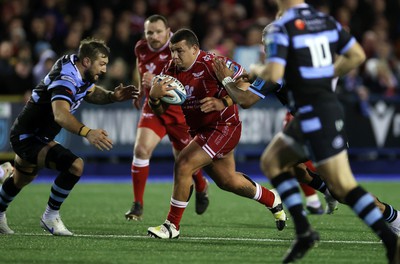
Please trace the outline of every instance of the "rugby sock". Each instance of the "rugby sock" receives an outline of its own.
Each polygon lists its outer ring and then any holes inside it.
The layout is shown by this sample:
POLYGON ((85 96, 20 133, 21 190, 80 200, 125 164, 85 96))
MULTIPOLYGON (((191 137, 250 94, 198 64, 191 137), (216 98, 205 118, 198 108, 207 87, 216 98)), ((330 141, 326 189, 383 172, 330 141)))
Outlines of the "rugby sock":
POLYGON ((320 191, 320 192, 325 194, 326 190, 327 192, 327 187, 325 183, 319 176, 315 174, 313 176, 313 173, 309 171, 310 175, 314 177, 313 178, 312 181, 307 185, 314 189, 320 191))
POLYGON ((308 168, 307 169, 314 173, 316 172, 316 169, 310 160, 309 160, 305 162, 304 161, 304 165, 308 168))
POLYGON ((134 156, 131 168, 131 172, 133 187, 134 201, 138 203, 139 201, 143 208, 144 202, 144 193, 147 180, 149 173, 149 159, 139 159, 135 157, 134 156))
POLYGON ((53 210, 59 210, 61 205, 68 196, 70 192, 75 185, 80 179, 80 177, 73 174, 67 171, 63 171, 58 175, 53 184, 51 188, 51 190, 48 202, 48 206, 53 210))
POLYGON ((302 199, 298 185, 297 181, 289 172, 285 172, 280 174, 271 180, 271 184, 275 187, 279 194, 284 204, 287 208, 293 218, 295 225, 296 234, 300 235, 306 232, 311 227, 306 217, 306 213, 303 207, 302 203, 302 199))
POLYGON ((195 191, 198 192, 204 192, 207 186, 206 179, 204 178, 201 170, 198 170, 197 172, 192 175, 195 185, 195 191))
POLYGON ((315 189, 304 183, 300 183, 300 186, 305 196, 307 197, 311 196, 316 195, 316 193, 315 189))
POLYGON ((255 182, 256 188, 256 193, 253 199, 259 202, 264 205, 270 209, 273 208, 274 203, 275 199, 275 196, 273 192, 255 182))
POLYGON ((184 202, 176 200, 171 197, 170 206, 170 210, 167 217, 167 220, 174 224, 176 226, 177 230, 179 230, 180 222, 183 215, 184 211, 188 204, 188 202, 184 202))
POLYGON ((397 237, 390 229, 386 223, 380 210, 375 206, 374 199, 371 194, 367 193, 362 187, 358 186, 346 194, 345 200, 346 202, 358 216, 361 219, 380 237, 388 250, 389 257, 394 253, 394 248, 396 247, 397 237))
POLYGON ((21 190, 22 189, 17 188, 14 183, 13 177, 12 176, 8 178, 4 181, 4 182, 0 187, 0 212, 5 212, 8 206, 13 200, 21 190))
POLYGON ((385 209, 383 213, 383 216, 388 223, 391 223, 397 220, 398 216, 398 211, 394 209, 391 205, 384 203, 383 204, 385 205, 385 209))

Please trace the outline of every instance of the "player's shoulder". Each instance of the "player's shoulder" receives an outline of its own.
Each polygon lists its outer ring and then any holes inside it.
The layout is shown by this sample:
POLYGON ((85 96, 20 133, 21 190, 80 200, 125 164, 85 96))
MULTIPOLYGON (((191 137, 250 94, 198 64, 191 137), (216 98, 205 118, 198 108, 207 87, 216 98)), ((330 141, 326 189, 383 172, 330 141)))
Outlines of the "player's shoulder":
POLYGON ((147 40, 145 39, 140 39, 140 40, 136 42, 135 46, 135 50, 142 50, 147 48, 147 40))

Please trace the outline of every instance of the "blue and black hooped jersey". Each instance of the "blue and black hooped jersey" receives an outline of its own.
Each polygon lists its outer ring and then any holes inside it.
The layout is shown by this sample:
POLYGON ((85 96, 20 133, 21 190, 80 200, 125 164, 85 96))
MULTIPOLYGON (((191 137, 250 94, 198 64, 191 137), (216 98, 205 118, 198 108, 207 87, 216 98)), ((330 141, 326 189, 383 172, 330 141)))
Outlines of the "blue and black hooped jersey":
POLYGON ((32 92, 31 98, 17 118, 11 130, 11 136, 18 136, 20 140, 28 137, 35 136, 43 137, 52 140, 59 132, 61 128, 54 120, 53 110, 52 112, 51 102, 55 100, 65 100, 71 105, 70 112, 74 113, 89 90, 94 87, 94 83, 84 81, 75 63, 78 59, 76 55, 65 55, 58 59, 48 74, 44 78, 35 88, 32 92))
POLYGON ((263 37, 267 58, 267 62, 272 62, 279 63, 285 66, 285 72, 284 81, 286 87, 293 97, 297 107, 302 105, 315 103, 315 101, 320 101, 329 100, 335 97, 332 85, 332 80, 334 77, 334 62, 336 54, 343 54, 355 43, 355 39, 347 32, 342 28, 340 24, 331 17, 323 13, 317 11, 307 4, 302 4, 287 10, 281 18, 268 25, 264 30, 263 37))

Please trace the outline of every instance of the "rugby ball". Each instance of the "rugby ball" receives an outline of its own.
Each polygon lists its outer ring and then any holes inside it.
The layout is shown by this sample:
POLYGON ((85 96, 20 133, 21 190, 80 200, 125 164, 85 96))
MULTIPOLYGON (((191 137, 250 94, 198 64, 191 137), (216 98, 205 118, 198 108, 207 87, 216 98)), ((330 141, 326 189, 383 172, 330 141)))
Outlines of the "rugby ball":
POLYGON ((168 92, 171 96, 172 97, 166 96, 159 98, 164 102, 165 102, 169 104, 179 105, 183 104, 186 99, 187 94, 185 89, 183 85, 180 81, 173 77, 168 75, 162 74, 154 76, 157 79, 155 80, 159 82, 164 79, 169 78, 167 79, 172 79, 173 81, 169 86, 171 87, 175 87, 175 89, 168 92))

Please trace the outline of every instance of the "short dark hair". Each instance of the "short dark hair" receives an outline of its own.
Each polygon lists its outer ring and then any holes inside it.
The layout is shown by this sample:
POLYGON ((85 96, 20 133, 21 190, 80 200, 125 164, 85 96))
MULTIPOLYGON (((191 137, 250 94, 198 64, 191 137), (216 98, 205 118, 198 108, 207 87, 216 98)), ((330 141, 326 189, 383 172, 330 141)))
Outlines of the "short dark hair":
POLYGON ((184 29, 180 29, 173 34, 170 40, 171 43, 174 44, 184 40, 186 40, 187 44, 190 46, 196 45, 200 47, 199 42, 199 41, 196 35, 193 31, 189 29, 183 28, 184 29))
POLYGON ((110 53, 110 48, 106 45, 104 41, 102 40, 91 38, 86 38, 80 42, 80 44, 78 52, 78 56, 79 60, 83 60, 83 58, 87 57, 91 60, 96 60, 99 55, 99 54, 103 54, 105 57, 109 57, 110 53))
POLYGON ((147 20, 143 21, 145 22, 149 21, 147 22, 153 23, 161 20, 165 25, 167 29, 169 27, 167 19, 163 16, 158 14, 152 15, 145 19, 147 20))

